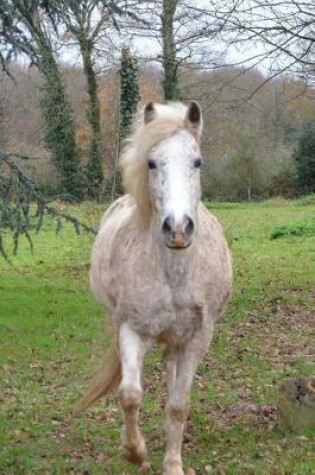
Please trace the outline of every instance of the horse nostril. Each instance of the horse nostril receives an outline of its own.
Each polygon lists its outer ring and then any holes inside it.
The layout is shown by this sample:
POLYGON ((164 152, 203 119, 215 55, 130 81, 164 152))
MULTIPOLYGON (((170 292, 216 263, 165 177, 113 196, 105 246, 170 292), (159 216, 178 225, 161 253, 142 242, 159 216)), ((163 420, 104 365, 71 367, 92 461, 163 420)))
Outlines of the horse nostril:
POLYGON ((172 223, 173 225, 173 220, 171 216, 167 216, 164 221, 162 226, 162 230, 164 234, 171 234, 173 232, 173 228, 172 223))
POLYGON ((190 217, 186 215, 187 225, 186 223, 185 229, 185 233, 190 236, 194 231, 195 226, 193 221, 190 217))

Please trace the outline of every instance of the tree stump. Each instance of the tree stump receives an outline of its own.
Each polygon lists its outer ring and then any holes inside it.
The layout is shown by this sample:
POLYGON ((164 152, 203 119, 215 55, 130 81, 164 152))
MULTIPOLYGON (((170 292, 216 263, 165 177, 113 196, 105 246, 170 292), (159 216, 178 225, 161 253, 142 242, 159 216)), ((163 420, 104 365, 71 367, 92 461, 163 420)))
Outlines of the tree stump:
POLYGON ((296 431, 307 429, 315 429, 315 377, 310 377, 306 378, 288 379, 281 382, 278 386, 278 416, 279 426, 283 429, 290 429, 296 431))

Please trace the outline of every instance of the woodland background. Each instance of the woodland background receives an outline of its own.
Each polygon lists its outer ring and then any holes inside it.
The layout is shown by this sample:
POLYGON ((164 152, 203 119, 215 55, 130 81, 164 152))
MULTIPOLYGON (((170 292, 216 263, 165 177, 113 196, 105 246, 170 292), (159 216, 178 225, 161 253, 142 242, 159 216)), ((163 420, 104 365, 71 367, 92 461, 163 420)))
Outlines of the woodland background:
MULTIPOLYGON (((294 196, 298 191, 296 165, 294 155, 300 136, 308 121, 315 123, 315 89, 306 87, 303 82, 291 77, 284 77, 268 83, 249 100, 245 97, 265 80, 258 69, 247 71, 236 67, 213 72, 187 70, 182 73, 180 81, 183 98, 198 100, 202 106, 205 126, 202 147, 204 159, 203 180, 204 196, 209 199, 230 200, 260 199, 280 195, 286 197, 294 196), (222 89, 234 76, 233 82, 222 89)), ((15 79, 15 83, 2 72, 1 79, 1 92, 2 114, 0 148, 41 158, 24 163, 25 169, 35 177, 43 190, 52 194, 58 193, 58 173, 44 142, 44 130, 40 108, 41 79, 36 69, 14 64, 10 70, 15 79)), ((101 119, 102 163, 104 177, 111 181, 117 161, 119 118, 119 79, 117 68, 113 68, 98 77, 101 119)), ((62 65, 61 69, 63 82, 74 113, 77 142, 82 163, 87 163, 91 134, 86 112, 87 104, 86 82, 81 68, 62 65)), ((161 72, 156 68, 144 65, 140 70, 139 85, 142 105, 151 100, 162 101, 163 97, 161 82, 161 72)))
MULTIPOLYGON (((205 199, 234 201, 263 199, 273 196, 293 197, 315 191, 314 5, 307 1, 263 2, 257 1, 191 2, 186 0, 140 1, 108 1, 92 0, 76 1, 1 0, 0 54, 3 70, 0 74, 0 150, 36 158, 25 160, 14 158, 15 163, 36 180, 38 189, 47 195, 68 199, 111 199, 121 192, 117 168, 122 139, 127 135, 133 113, 148 101, 179 100, 197 100, 202 105, 205 125, 202 148, 204 159, 203 174, 203 190, 205 199), (134 44, 136 38, 135 52, 125 44, 134 44), (159 47, 151 49, 151 41, 156 41, 159 47)), ((8 163, 0 171, 2 177, 8 176, 8 163)), ((2 180, 2 191, 8 186, 2 180)))

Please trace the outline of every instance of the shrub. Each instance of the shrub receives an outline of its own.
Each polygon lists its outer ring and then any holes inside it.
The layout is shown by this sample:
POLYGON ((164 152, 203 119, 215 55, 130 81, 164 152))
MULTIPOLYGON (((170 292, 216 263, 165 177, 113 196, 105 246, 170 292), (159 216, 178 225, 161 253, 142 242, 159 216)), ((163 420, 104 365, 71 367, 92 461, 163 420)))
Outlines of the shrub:
POLYGON ((315 235, 315 220, 310 221, 297 223, 294 222, 281 225, 274 227, 271 232, 270 239, 272 240, 288 236, 295 236, 299 237, 304 236, 310 236, 315 235))

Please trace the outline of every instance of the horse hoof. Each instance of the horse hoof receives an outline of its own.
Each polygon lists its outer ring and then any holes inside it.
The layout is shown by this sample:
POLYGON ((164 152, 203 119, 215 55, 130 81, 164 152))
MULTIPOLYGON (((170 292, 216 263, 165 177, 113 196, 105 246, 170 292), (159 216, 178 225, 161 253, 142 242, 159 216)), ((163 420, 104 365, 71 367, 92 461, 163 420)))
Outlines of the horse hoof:
POLYGON ((181 464, 177 462, 171 463, 169 462, 164 465, 163 475, 184 475, 183 469, 181 464))
POLYGON ((145 442, 143 437, 141 437, 137 443, 138 444, 133 444, 131 445, 123 443, 122 446, 123 456, 129 461, 133 463, 137 464, 141 466, 146 464, 146 447, 145 442))
POLYGON ((146 464, 145 456, 146 456, 145 452, 142 451, 137 449, 132 449, 125 447, 123 447, 123 454, 124 458, 130 462, 141 466, 141 467, 146 464))
POLYGON ((145 461, 141 464, 140 468, 140 472, 143 473, 148 471, 151 470, 151 463, 147 461, 145 461))

